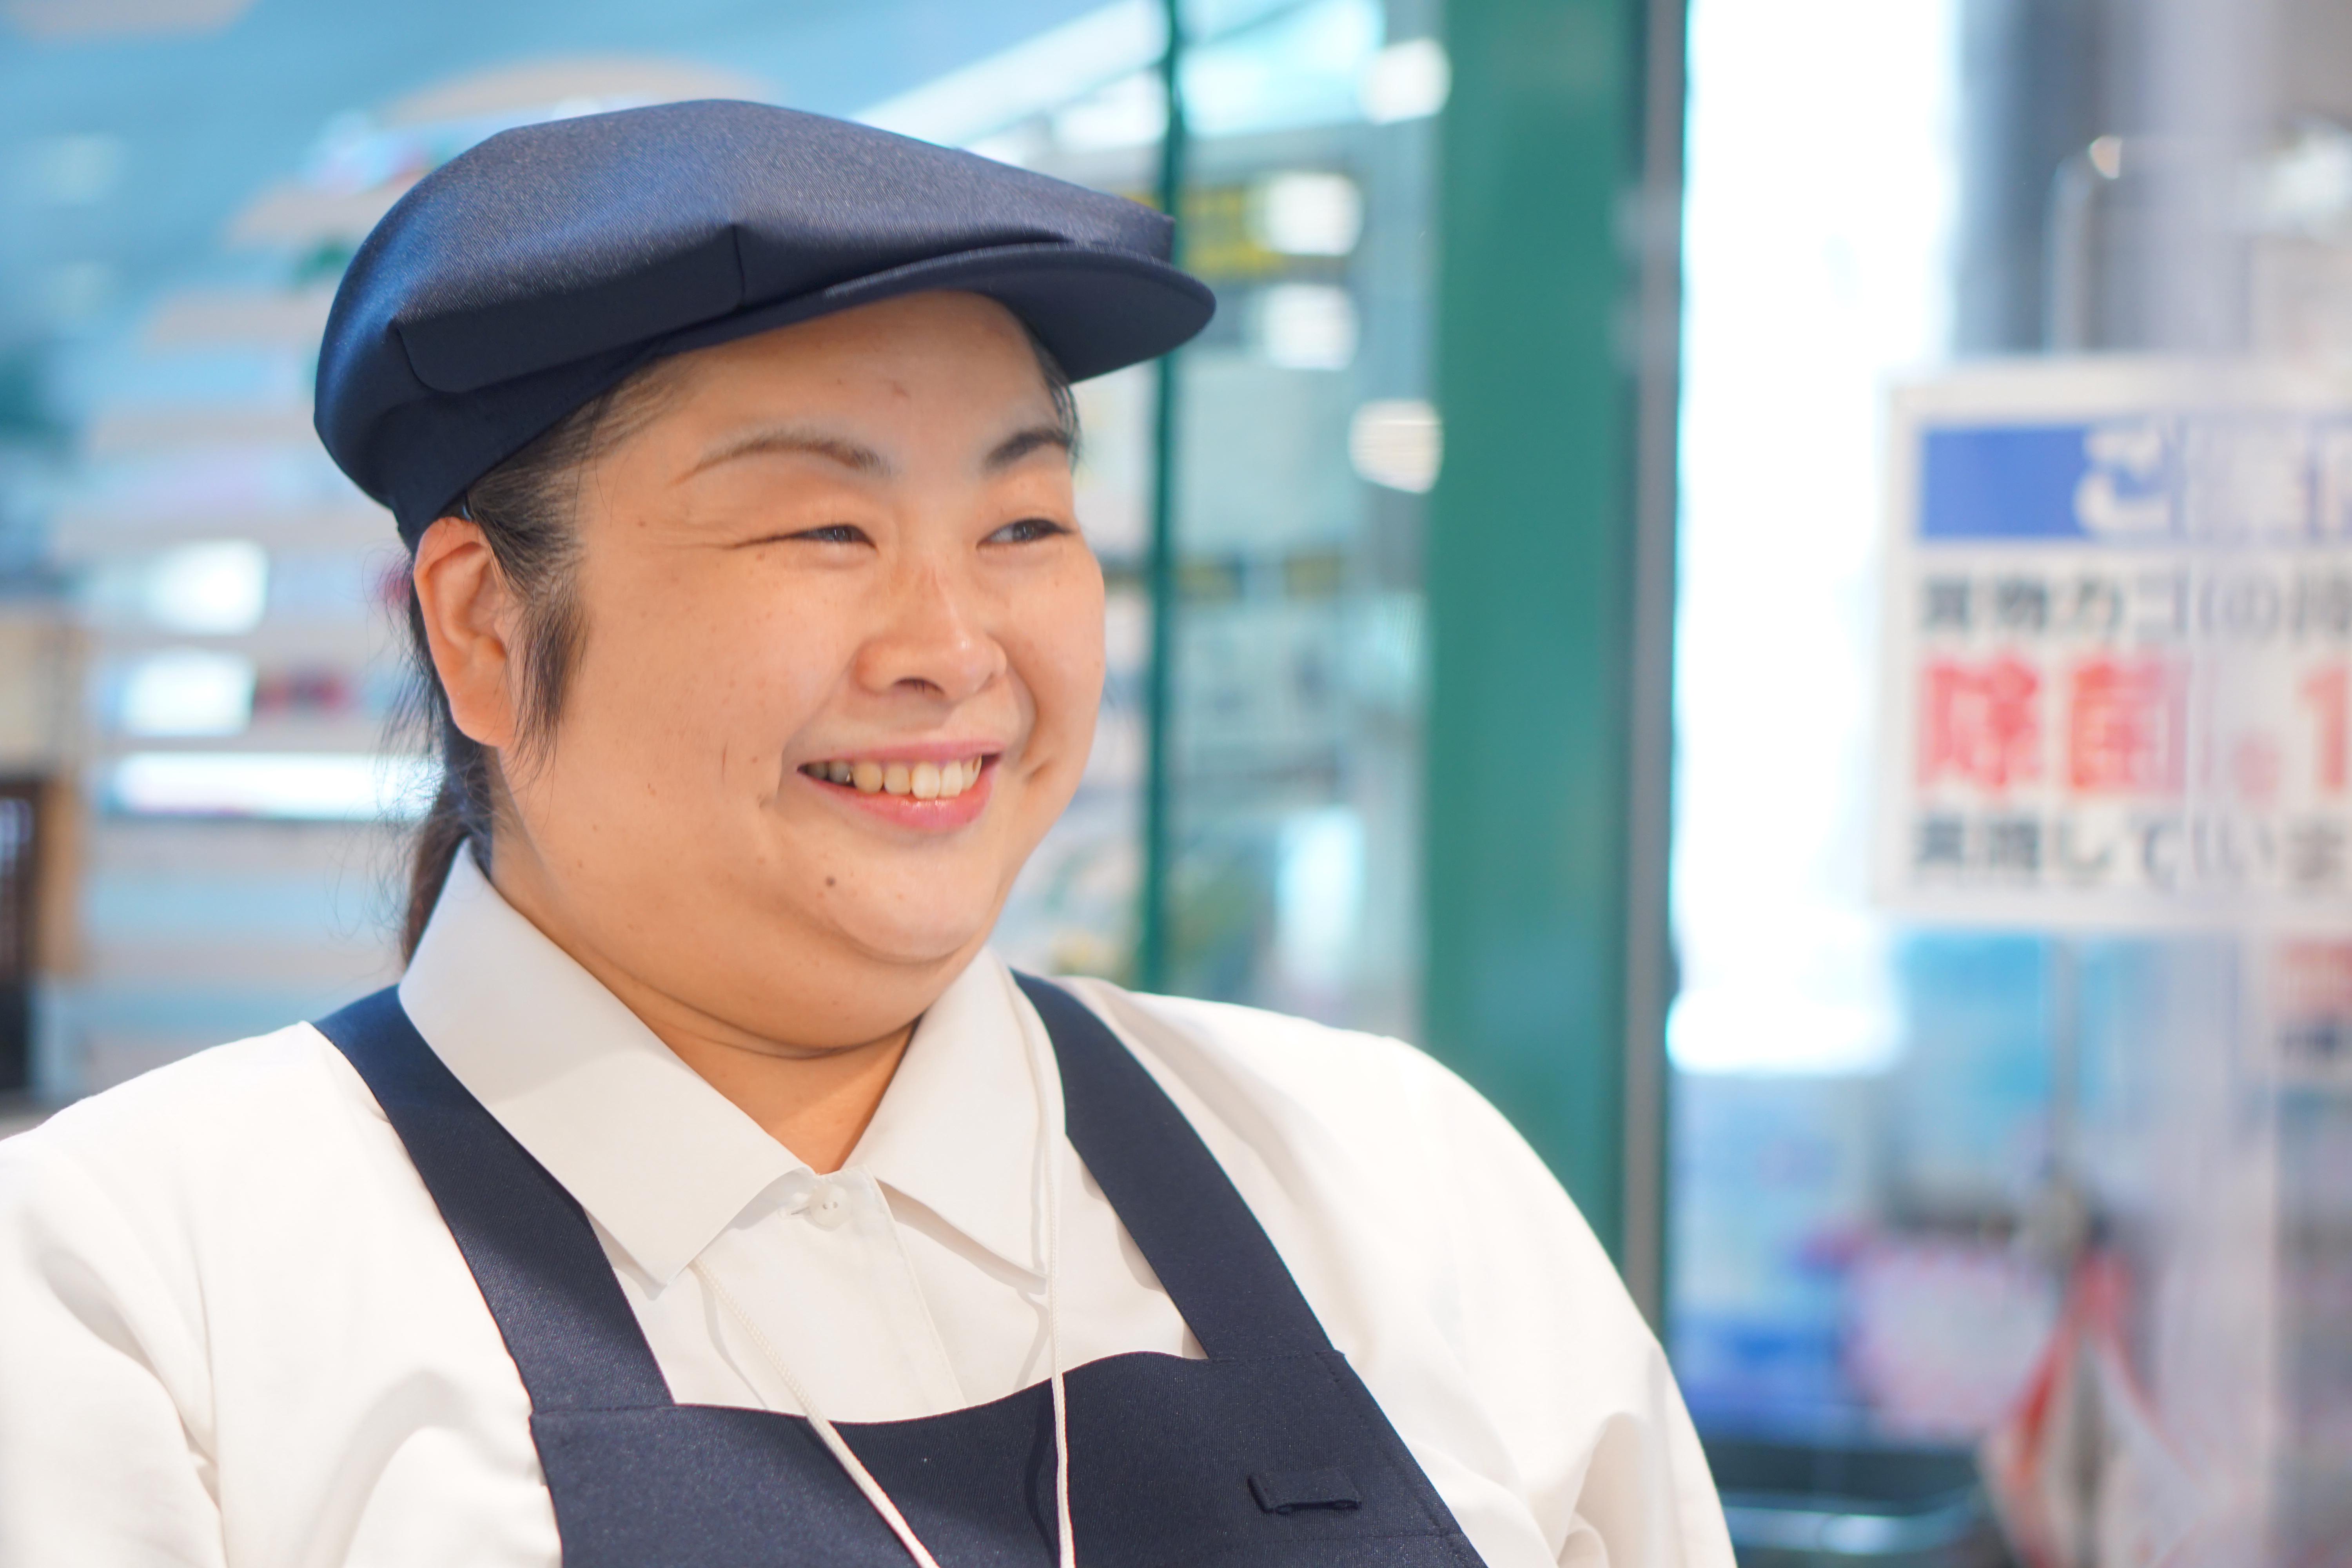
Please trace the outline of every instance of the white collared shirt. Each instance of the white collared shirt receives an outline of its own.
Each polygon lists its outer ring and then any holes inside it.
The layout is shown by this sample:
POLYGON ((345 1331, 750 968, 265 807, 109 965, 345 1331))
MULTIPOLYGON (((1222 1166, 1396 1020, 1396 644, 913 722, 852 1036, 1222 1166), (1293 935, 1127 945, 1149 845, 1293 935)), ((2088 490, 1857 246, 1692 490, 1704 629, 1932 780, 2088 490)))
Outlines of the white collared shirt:
MULTIPOLYGON (((528 1427, 529 1402, 471 1276, 386 1120, 341 1055, 307 1025, 200 1054, 79 1104, 0 1146, 0 1563, 536 1568, 558 1563, 560 1542, 528 1427)), ((607 991, 510 908, 462 855, 400 992, 415 1026, 457 1078, 586 1209, 677 1399, 797 1411, 777 1356, 826 1416, 855 1421, 922 1416, 1010 1394, 1046 1373, 1037 1071, 1053 1070, 1036 1016, 992 954, 973 963, 924 1017, 872 1122, 842 1171, 820 1177, 685 1066, 607 991), (708 1291, 706 1277, 751 1318, 755 1334, 708 1291)), ((1626 1568, 1729 1568, 1731 1553, 1697 1444, 1656 1343, 1558 1184, 1494 1110, 1410 1047, 1265 1013, 1073 983, 1195 1125, 1490 1568, 1608 1563, 1626 1568)), ((1066 1364, 1135 1351, 1200 1354, 1174 1308, 1068 1144, 1056 1139, 1065 1207, 1058 1284, 1066 1364)))

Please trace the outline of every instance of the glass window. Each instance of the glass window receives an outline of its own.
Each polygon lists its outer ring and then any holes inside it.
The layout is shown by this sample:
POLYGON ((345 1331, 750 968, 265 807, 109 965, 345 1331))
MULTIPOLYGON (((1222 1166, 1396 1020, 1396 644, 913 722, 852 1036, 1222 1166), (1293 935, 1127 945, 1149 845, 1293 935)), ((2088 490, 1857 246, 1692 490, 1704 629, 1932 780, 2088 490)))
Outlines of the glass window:
POLYGON ((1701 1, 1691 9, 1675 922, 1684 982, 1668 1026, 1674 1085, 1669 1342, 1748 1545, 1759 1551, 1835 1527, 1891 1562, 1977 1550, 1979 1468, 2021 1549, 2048 1561, 2243 1563, 2327 1560, 2347 1538, 2341 1181, 2352 1116, 2340 1063, 2344 1005, 2341 531, 2330 478, 2344 421, 2344 270, 2343 89, 2304 60, 2342 55, 2320 11, 2290 7, 2264 55, 2215 5, 2136 12, 1980 4, 1701 1))

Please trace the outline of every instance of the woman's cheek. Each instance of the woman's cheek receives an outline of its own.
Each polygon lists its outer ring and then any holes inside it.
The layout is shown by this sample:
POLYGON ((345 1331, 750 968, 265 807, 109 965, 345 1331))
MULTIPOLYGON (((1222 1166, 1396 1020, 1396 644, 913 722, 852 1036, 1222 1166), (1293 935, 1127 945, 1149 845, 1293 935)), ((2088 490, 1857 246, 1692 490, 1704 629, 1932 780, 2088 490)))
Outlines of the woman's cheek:
POLYGON ((760 710, 793 695, 789 677, 798 663, 792 643, 793 619, 772 597, 746 592, 747 584, 722 577, 661 606, 662 615, 626 652, 652 732, 668 732, 690 742, 696 731, 705 732, 714 742, 740 752, 742 744, 733 731, 748 724, 759 724, 759 738, 772 742, 778 735, 760 710))
POLYGON ((1105 673, 1104 603, 1098 573, 1066 584, 1052 602, 1025 617, 1031 631, 1026 661, 1034 672, 1028 679, 1041 730, 1090 736, 1100 701, 1105 673))

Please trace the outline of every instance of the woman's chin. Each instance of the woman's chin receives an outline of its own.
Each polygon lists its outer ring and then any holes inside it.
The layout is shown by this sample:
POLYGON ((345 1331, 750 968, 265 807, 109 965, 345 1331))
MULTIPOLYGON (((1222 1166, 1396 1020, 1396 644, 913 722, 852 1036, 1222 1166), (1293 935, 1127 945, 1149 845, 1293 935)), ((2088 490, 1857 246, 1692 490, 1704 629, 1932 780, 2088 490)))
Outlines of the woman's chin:
POLYGON ((912 921, 875 912, 863 916, 845 910, 834 920, 835 929, 845 943, 868 960, 894 966, 917 968, 940 964, 967 955, 985 942, 996 913, 992 907, 957 918, 912 921))

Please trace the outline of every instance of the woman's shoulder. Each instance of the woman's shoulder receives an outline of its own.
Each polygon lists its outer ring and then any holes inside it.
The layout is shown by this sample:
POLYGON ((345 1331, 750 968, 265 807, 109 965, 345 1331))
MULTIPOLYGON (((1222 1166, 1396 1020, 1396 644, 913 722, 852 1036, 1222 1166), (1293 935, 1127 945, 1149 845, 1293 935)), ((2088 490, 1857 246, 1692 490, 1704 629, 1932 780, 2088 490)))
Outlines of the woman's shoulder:
POLYGON ((1362 1092, 1382 1100, 1429 1092, 1475 1095, 1468 1086, 1418 1047, 1394 1037, 1323 1024, 1305 1017, 1244 1005, 1130 991, 1101 979, 1072 978, 1064 981, 1153 1066, 1209 1068, 1262 1078, 1267 1087, 1322 1100, 1334 1090, 1362 1092))
POLYGON ((1504 1186, 1521 1189, 1541 1203, 1566 1202, 1556 1181, 1507 1121, 1476 1089, 1423 1049, 1399 1039, 1241 1005, 1130 992, 1101 980, 1074 980, 1067 983, 1124 1040, 1192 1112, 1205 1110, 1247 1139, 1314 1137, 1378 1172, 1478 1169, 1504 1186))
POLYGON ((66 1106, 36 1127, 0 1142, 0 1202, 34 1196, 43 1173, 69 1169, 82 1180, 135 1202, 189 1203, 222 1180, 247 1177, 264 1182, 296 1180, 310 1151, 320 1144, 348 1143, 354 1119, 375 1111, 363 1086, 331 1044, 307 1023, 196 1052, 66 1106))

